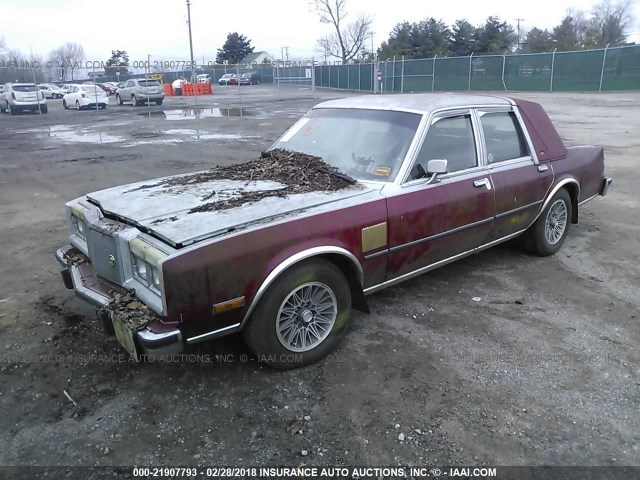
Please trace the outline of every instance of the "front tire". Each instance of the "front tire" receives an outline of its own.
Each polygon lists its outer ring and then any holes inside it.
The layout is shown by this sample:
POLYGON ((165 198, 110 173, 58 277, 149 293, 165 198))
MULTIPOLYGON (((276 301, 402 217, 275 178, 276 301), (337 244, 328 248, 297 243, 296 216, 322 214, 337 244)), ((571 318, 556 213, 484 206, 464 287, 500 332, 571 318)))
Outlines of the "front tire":
POLYGON ((132 95, 131 98, 131 102, 134 107, 138 106, 139 104, 135 96, 136 95, 132 95))
POLYGON ((560 249, 568 234, 572 215, 572 205, 571 198, 567 190, 562 187, 552 198, 540 216, 525 234, 525 245, 529 251, 541 256, 549 256, 554 254, 560 249))
POLYGON ((260 301, 243 333, 247 345, 258 356, 258 360, 278 369, 288 369, 301 367, 316 362, 334 350, 345 333, 351 310, 351 294, 348 281, 336 266, 324 260, 318 259, 296 265, 281 275, 268 289, 260 301))
POLYGON ((66 100, 63 100, 63 108, 67 110, 69 109, 69 107, 66 102, 66 100))
POLYGON ((124 102, 118 93, 117 95, 116 93, 116 100, 119 105, 123 105, 124 103, 124 102))

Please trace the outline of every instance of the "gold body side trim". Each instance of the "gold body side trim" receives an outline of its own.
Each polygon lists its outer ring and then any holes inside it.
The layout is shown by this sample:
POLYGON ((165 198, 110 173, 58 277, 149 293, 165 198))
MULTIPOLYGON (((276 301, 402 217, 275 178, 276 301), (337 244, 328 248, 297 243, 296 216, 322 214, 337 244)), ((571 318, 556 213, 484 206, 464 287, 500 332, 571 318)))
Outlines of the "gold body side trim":
POLYGON ((363 253, 386 246, 388 242, 387 239, 387 222, 383 222, 375 225, 363 228, 361 232, 362 240, 362 251, 363 253))

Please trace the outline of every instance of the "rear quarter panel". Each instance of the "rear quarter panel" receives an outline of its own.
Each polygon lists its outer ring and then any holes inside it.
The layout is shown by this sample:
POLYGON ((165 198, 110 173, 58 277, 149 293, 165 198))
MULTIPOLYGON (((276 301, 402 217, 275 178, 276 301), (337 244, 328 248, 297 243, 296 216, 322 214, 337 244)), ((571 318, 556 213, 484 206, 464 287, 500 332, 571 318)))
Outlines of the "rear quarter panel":
POLYGON ((580 188, 578 199, 578 203, 588 199, 598 194, 601 188, 604 175, 604 152, 602 147, 592 146, 569 146, 567 149, 567 157, 552 162, 555 176, 555 184, 567 178, 573 178, 578 181, 580 188))

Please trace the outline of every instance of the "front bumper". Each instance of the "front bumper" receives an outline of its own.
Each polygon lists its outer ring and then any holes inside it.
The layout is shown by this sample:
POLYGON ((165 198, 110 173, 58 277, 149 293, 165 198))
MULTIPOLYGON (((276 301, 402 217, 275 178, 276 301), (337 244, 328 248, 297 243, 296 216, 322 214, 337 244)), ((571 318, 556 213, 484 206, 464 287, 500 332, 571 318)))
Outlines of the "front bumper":
MULTIPOLYGON (((98 277, 88 259, 70 244, 56 251, 56 258, 63 268, 61 273, 64 284, 69 289, 73 289, 77 296, 100 310, 103 316, 106 308, 112 301, 114 292, 127 292, 120 287, 106 282, 98 277), (71 257, 79 258, 81 262, 70 261, 71 257)), ((150 323, 140 330, 134 331, 128 329, 113 311, 109 311, 110 319, 114 326, 120 343, 138 360, 144 357, 159 358, 180 354, 184 349, 182 333, 178 328, 168 328, 159 319, 150 323), (130 337, 133 341, 133 345, 125 341, 125 337, 130 337)))

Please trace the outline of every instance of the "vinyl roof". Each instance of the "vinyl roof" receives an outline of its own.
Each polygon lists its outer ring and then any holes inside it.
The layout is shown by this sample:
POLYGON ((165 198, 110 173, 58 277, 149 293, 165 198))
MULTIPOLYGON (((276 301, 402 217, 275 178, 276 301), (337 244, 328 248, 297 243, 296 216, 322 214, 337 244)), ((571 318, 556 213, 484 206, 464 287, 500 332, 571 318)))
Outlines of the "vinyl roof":
POLYGON ((383 109, 414 110, 426 113, 436 109, 460 106, 505 105, 512 105, 508 98, 496 96, 449 93, 429 93, 425 94, 391 94, 356 96, 320 103, 314 108, 360 108, 383 109))

